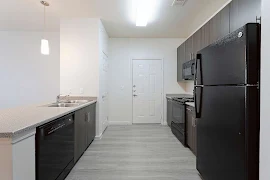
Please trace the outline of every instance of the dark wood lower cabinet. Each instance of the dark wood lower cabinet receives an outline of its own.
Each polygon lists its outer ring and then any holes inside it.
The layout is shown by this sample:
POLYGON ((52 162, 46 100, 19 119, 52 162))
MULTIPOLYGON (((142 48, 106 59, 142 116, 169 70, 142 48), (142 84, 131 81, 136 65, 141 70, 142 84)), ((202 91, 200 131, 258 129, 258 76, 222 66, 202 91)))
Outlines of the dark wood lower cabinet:
POLYGON ((187 130, 187 144, 188 146, 195 155, 197 154, 197 133, 196 120, 194 111, 194 107, 188 106, 187 106, 186 110, 186 114, 187 130))
POLYGON ((96 108, 96 104, 93 104, 89 106, 86 109, 86 114, 87 120, 86 125, 87 141, 87 146, 86 148, 91 144, 95 137, 96 133, 96 112, 95 114, 96 108))
POLYGON ((74 161, 77 162, 78 160, 84 152, 85 151, 86 143, 86 139, 85 116, 85 109, 82 109, 75 112, 75 138, 74 161))
POLYGON ((75 137, 74 162, 77 162, 82 155, 90 144, 94 140, 96 132, 96 123, 95 125, 96 117, 96 103, 95 103, 86 107, 75 112, 75 137))

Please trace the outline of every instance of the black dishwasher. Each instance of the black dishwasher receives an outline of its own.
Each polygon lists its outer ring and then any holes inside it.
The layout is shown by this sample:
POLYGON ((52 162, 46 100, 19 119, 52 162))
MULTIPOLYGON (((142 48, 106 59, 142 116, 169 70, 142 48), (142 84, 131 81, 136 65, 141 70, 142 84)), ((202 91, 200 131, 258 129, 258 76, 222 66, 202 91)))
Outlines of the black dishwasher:
POLYGON ((64 180, 73 167, 74 165, 74 115, 72 114, 58 119, 54 121, 44 125, 37 128, 36 137, 36 180, 64 180))

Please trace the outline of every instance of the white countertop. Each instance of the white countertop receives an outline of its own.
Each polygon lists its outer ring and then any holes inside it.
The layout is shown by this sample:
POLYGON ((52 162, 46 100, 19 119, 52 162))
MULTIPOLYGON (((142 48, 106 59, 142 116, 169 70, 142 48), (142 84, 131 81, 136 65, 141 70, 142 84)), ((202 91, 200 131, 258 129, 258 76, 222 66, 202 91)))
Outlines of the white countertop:
MULTIPOLYGON (((94 100, 93 100, 86 103, 85 103, 75 107, 44 107, 46 104, 43 104, 35 106, 21 107, 9 109, 0 110, 0 138, 12 138, 17 137, 26 133, 29 131, 34 130, 35 128, 48 122, 56 119, 60 117, 64 116, 77 110, 85 107, 98 101, 94 100)), ((49 104, 51 103, 46 103, 49 104)))
POLYGON ((194 107, 195 107, 195 103, 193 102, 186 102, 186 106, 187 105, 194 107))

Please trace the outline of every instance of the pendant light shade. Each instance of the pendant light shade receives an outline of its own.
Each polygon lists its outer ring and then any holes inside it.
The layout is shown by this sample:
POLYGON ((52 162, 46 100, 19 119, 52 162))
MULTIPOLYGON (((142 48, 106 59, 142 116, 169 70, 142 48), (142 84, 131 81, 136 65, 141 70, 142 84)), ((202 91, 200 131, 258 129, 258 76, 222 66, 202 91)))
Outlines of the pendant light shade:
POLYGON ((49 41, 45 39, 42 39, 41 42, 41 54, 45 55, 49 55, 50 53, 49 45, 49 41))
MULTIPOLYGON (((48 40, 43 38, 41 41, 41 54, 45 55, 49 55, 50 53, 49 42, 48 40)), ((44 7, 44 35, 45 37, 46 27, 46 13, 45 8, 49 6, 49 3, 45 1, 41 1, 41 3, 44 7)))

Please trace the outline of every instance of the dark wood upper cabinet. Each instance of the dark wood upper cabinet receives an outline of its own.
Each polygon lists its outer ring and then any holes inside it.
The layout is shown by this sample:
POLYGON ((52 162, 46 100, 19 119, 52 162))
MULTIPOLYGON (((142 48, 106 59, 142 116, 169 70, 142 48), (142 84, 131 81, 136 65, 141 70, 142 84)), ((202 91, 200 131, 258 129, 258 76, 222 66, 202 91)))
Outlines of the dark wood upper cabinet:
POLYGON ((195 58, 197 52, 211 44, 219 39, 224 37, 230 33, 238 29, 248 23, 252 23, 256 22, 256 17, 261 17, 261 0, 234 0, 226 6, 209 21, 205 25, 189 38, 186 41, 184 47, 179 47, 177 51, 178 55, 177 56, 177 63, 178 61, 177 70, 178 68, 177 78, 178 82, 183 81, 182 76, 182 64, 186 62, 195 58))
POLYGON ((193 36, 193 53, 194 55, 193 54, 194 58, 193 56, 194 59, 198 51, 200 51, 202 48, 202 31, 200 28, 193 36))
POLYGON ((202 39, 201 41, 202 45, 202 49, 206 47, 210 44, 210 22, 207 22, 201 29, 201 39, 202 39))
POLYGON ((228 5, 212 18, 209 22, 210 28, 209 27, 210 35, 210 44, 225 36, 230 33, 230 9, 229 5, 228 5))
POLYGON ((261 0, 233 0, 230 4, 230 32, 232 32, 238 29, 248 23, 256 22, 256 17, 260 17, 261 15, 261 0))
POLYGON ((177 82, 179 82, 183 81, 182 72, 182 65, 185 61, 185 41, 183 44, 178 47, 177 52, 177 82))
POLYGON ((193 36, 191 36, 185 43, 185 62, 187 62, 193 59, 193 53, 194 55, 193 48, 193 36))
POLYGON ((230 33, 230 6, 228 5, 222 9, 218 14, 220 19, 219 32, 219 39, 224 37, 230 33))

